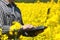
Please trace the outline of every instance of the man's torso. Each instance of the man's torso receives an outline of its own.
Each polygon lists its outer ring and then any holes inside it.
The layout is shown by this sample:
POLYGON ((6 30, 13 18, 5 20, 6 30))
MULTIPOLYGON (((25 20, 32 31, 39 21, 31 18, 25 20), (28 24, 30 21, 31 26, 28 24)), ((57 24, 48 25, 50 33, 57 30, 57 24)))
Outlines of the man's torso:
POLYGON ((13 5, 7 5, 2 1, 0 1, 0 4, 3 10, 1 11, 5 12, 3 14, 4 25, 11 25, 12 21, 17 21, 20 16, 20 13, 18 8, 13 5), (11 6, 11 7, 10 8, 10 6, 11 6))

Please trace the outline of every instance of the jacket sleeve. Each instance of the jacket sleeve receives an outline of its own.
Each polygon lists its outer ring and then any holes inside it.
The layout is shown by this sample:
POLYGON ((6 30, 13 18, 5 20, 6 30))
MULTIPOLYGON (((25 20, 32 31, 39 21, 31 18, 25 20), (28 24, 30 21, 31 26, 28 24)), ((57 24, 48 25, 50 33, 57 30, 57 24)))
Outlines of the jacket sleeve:
POLYGON ((3 14, 4 12, 2 7, 0 7, 0 28, 2 28, 2 33, 5 33, 9 31, 9 27, 11 26, 8 25, 3 25, 4 21, 3 18, 3 14))
POLYGON ((21 11, 20 13, 20 22, 23 26, 24 24, 22 18, 21 11))
POLYGON ((17 13, 18 11, 17 16, 19 16, 18 19, 21 25, 24 25, 22 18, 22 15, 20 10, 17 6, 17 13))

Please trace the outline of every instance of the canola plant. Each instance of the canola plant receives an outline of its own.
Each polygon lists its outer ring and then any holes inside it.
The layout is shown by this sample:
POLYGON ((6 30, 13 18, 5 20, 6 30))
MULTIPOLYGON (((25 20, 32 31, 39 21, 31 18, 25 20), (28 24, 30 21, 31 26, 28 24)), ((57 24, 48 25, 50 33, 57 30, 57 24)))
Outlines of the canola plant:
MULTIPOLYGON (((52 1, 50 2, 44 3, 40 2, 34 3, 15 3, 17 4, 17 8, 18 6, 22 14, 22 17, 24 24, 31 24, 35 26, 43 26, 41 25, 47 26, 47 30, 46 28, 43 33, 41 33, 35 37, 26 37, 21 35, 19 38, 19 40, 60 40, 60 2, 59 1, 56 3, 52 1)), ((2 40, 8 40, 8 36, 5 34, 6 35, 2 35, 3 34, 1 32, 1 28, 0 31, 0 35, 1 35, 3 36, 1 37, 3 38, 0 37, 2 40)), ((16 27, 15 27, 11 27, 12 31, 14 28, 16 29, 16 27)), ((16 26, 20 23, 15 23, 18 24, 14 26, 16 26)), ((19 28, 18 26, 17 29, 19 28)), ((20 24, 19 26, 21 26, 20 24)), ((14 40, 13 38, 12 40, 14 40)))

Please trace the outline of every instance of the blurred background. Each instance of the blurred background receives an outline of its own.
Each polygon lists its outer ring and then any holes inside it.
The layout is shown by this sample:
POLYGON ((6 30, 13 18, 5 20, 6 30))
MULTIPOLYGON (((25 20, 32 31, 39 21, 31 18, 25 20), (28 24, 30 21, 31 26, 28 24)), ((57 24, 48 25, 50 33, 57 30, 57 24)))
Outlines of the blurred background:
MULTIPOLYGON (((22 40, 60 40, 60 0, 15 0, 15 2, 17 6, 17 8, 18 6, 21 12, 22 16, 22 17, 24 24, 31 24, 35 26, 43 26, 43 25, 48 27, 49 28, 45 29, 43 33, 41 33, 35 37, 26 37, 21 35, 19 39, 22 40)), ((7 38, 6 36, 5 38, 7 38)))

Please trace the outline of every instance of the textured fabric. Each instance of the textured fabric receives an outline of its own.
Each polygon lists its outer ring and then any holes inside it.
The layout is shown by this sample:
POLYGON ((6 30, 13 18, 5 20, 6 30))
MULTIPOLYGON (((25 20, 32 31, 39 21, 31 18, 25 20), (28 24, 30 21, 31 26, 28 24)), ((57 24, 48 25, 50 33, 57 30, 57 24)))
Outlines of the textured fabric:
POLYGON ((2 0, 1 2, 0 0, 0 26, 3 30, 3 33, 9 30, 10 24, 11 26, 12 21, 17 21, 21 23, 23 25, 24 25, 22 21, 21 13, 19 9, 19 7, 18 9, 14 3, 10 4, 2 0))

